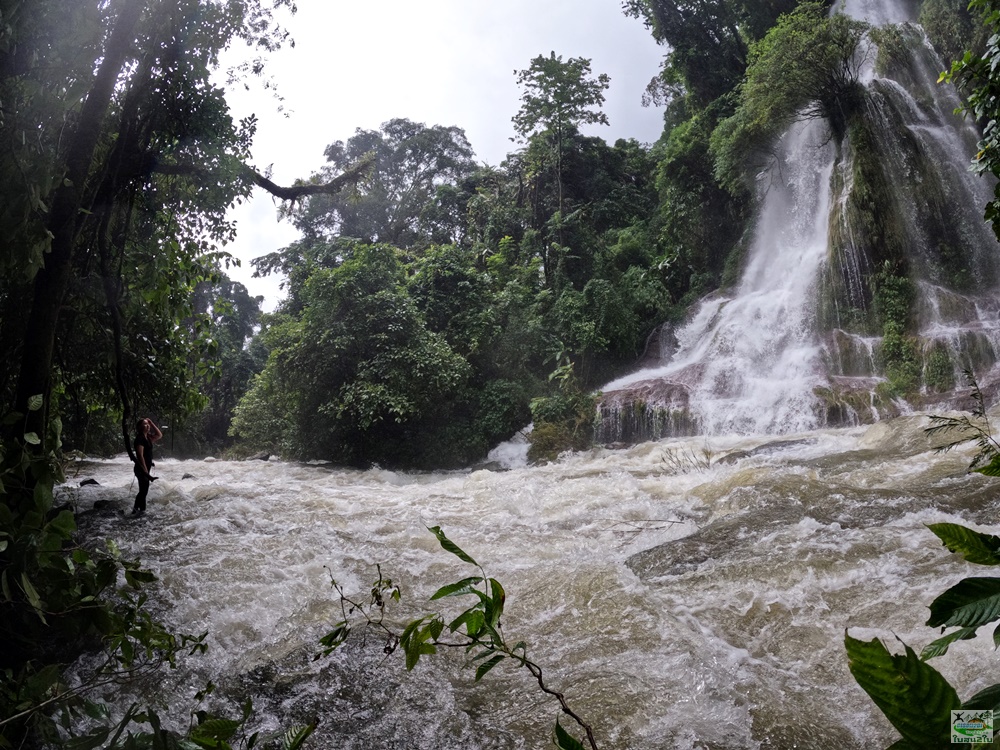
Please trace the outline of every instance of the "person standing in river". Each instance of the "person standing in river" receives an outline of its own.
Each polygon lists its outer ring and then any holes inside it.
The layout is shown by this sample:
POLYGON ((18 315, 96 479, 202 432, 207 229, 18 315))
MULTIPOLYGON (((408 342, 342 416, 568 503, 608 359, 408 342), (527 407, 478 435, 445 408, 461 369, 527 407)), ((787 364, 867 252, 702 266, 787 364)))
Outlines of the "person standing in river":
POLYGON ((143 418, 138 421, 136 427, 136 437, 134 443, 135 462, 134 467, 134 473, 139 483, 139 491, 136 496, 132 515, 143 515, 146 510, 146 499, 151 481, 155 481, 156 477, 151 477, 150 472, 153 465, 153 443, 162 438, 162 432, 150 418, 143 418))

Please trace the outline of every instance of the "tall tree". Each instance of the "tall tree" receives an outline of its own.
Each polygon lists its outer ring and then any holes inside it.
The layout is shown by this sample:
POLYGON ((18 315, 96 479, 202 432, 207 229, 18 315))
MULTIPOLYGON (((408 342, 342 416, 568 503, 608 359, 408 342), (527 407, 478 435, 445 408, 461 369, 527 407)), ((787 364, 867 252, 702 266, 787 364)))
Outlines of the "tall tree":
POLYGON ((517 135, 523 143, 532 136, 546 130, 555 140, 555 170, 558 194, 558 209, 561 221, 564 208, 563 195, 563 154, 564 144, 571 132, 575 132, 582 124, 609 124, 607 116, 599 109, 604 101, 604 91, 611 85, 608 74, 599 74, 595 79, 592 75, 590 59, 571 58, 565 62, 552 51, 549 56, 540 55, 532 60, 528 68, 517 72, 517 83, 522 89, 521 108, 512 119, 517 135))
POLYGON ((464 215, 449 210, 453 198, 449 189, 470 175, 476 168, 471 147, 462 128, 436 125, 430 127, 401 117, 382 123, 378 131, 358 129, 347 141, 337 141, 327 147, 325 154, 328 164, 311 181, 325 182, 363 159, 370 159, 371 168, 353 194, 320 196, 310 199, 296 218, 296 224, 307 237, 350 237, 369 243, 387 243, 398 247, 427 246, 432 241, 453 241, 462 229, 464 215))
MULTIPOLYGON (((185 0, 170 3, 145 0, 89 0, 69 6, 57 0, 15 3, 0 34, 0 115, 0 167, 9 178, 0 189, 0 223, 10 239, 0 271, 17 291, 5 292, 5 304, 16 299, 26 310, 0 339, 13 345, 18 377, 12 406, 29 417, 27 431, 44 441, 58 329, 75 294, 93 295, 89 285, 95 280, 104 298, 115 340, 122 338, 123 289, 144 279, 160 290, 163 304, 149 314, 184 314, 184 302, 163 288, 171 278, 213 265, 205 257, 233 234, 224 211, 257 184, 284 198, 337 189, 344 183, 280 189, 247 165, 253 120, 236 123, 229 114, 223 91, 210 81, 221 50, 238 39, 272 50, 286 35, 275 23, 275 11, 292 0, 250 0, 238 3, 185 0), (42 394, 47 408, 28 411, 29 400, 42 394), (154 269, 167 260, 166 276, 154 269)), ((116 381, 126 414, 129 402, 121 375, 123 356, 116 345, 116 381)))

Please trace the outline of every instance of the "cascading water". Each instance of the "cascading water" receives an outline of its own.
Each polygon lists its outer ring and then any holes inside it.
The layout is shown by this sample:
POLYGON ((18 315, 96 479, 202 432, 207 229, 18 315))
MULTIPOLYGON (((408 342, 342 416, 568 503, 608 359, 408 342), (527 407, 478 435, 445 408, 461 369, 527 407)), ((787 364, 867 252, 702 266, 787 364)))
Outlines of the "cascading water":
MULTIPOLYGON (((766 201, 744 278, 734 295, 706 300, 682 332, 674 360, 627 389, 670 405, 659 426, 678 432, 701 430, 791 433, 781 439, 727 434, 666 440, 613 451, 600 448, 539 467, 413 475, 271 462, 161 461, 146 517, 135 521, 114 512, 131 507, 128 460, 82 463, 74 480, 92 475, 102 486, 63 487, 59 495, 82 511, 78 521, 89 538, 115 537, 127 556, 139 556, 161 579, 151 592, 155 612, 178 632, 208 632, 209 653, 120 690, 112 699, 123 710, 134 702, 165 705, 173 724, 185 724, 194 693, 210 679, 219 686, 214 699, 235 705, 252 697, 264 729, 320 719, 312 747, 348 750, 508 750, 547 747, 557 710, 524 672, 500 665, 477 684, 458 653, 441 653, 406 673, 399 653, 386 657, 378 639, 353 640, 329 659, 312 661, 320 636, 342 616, 328 583, 330 573, 351 593, 363 596, 380 570, 403 587, 403 603, 389 614, 394 627, 439 605, 427 599, 439 586, 475 573, 440 548, 425 526, 439 525, 508 589, 504 629, 514 641, 524 638, 547 679, 594 728, 601 749, 740 750, 862 750, 890 745, 896 733, 850 676, 843 644, 845 627, 858 639, 899 637, 918 650, 939 635, 924 626, 929 601, 970 572, 926 530, 925 523, 957 522, 991 531, 1000 510, 998 480, 966 473, 969 452, 935 453, 918 415, 844 429, 813 429, 824 416, 817 388, 876 378, 880 336, 848 328, 849 307, 862 306, 866 256, 851 253, 850 160, 813 125, 798 125, 783 138, 781 168, 766 176, 766 201), (835 271, 841 289, 857 284, 858 298, 845 294, 829 312, 818 302, 835 271), (832 234, 841 239, 841 266, 831 268, 832 234)), ((916 239, 927 214, 919 205, 906 209, 914 235, 920 337, 954 371, 958 352, 978 352, 984 364, 996 361, 999 305, 979 289, 959 291, 937 274, 939 246, 916 239)), ((873 78, 871 108, 896 124, 907 110, 911 144, 951 143, 939 133, 964 127, 884 78, 873 78)), ((995 656, 988 636, 957 643, 934 664, 966 698, 991 683, 995 656)), ((958 162, 933 188, 978 212, 953 231, 981 232, 982 194, 958 162)), ((981 267, 989 272, 994 245, 982 244, 981 267)), ((873 20, 907 20, 882 6, 873 20)))
MULTIPOLYGON (((84 510, 105 499, 102 510, 80 514, 80 525, 93 540, 111 536, 161 578, 152 591, 153 608, 177 632, 208 633, 209 651, 116 694, 115 706, 152 703, 175 723, 184 724, 195 692, 211 679, 231 708, 252 697, 266 729, 320 719, 313 747, 347 750, 506 750, 547 747, 558 709, 523 672, 502 664, 476 684, 460 653, 438 653, 406 673, 401 653, 385 657, 382 638, 354 639, 331 658, 312 662, 320 637, 342 616, 329 585, 329 573, 361 599, 380 570, 403 589, 402 603, 389 609, 392 626, 450 603, 427 601, 436 588, 476 572, 441 549, 426 527, 438 524, 508 590, 503 628, 512 641, 525 640, 549 681, 594 728, 601 750, 792 750, 869 750, 890 745, 895 733, 849 674, 843 640, 845 627, 857 638, 898 636, 918 650, 939 635, 924 624, 930 599, 968 574, 968 566, 944 550, 923 524, 956 521, 988 530, 1000 511, 996 480, 966 473, 969 453, 935 454, 922 431, 925 418, 907 417, 867 427, 808 432, 779 440, 748 437, 689 438, 576 454, 544 467, 413 475, 281 463, 162 460, 145 519, 134 520, 110 510, 130 508, 128 459, 87 464, 61 495, 84 510), (88 475, 102 486, 76 487, 88 475)), ((933 664, 967 697, 992 682, 996 656, 988 636, 957 644, 933 664)))
MULTIPOLYGON (((973 369, 983 384, 995 382, 1000 336, 996 289, 1000 279, 1000 248, 981 211, 991 197, 991 183, 968 170, 978 136, 975 126, 952 113, 960 103, 953 89, 936 83, 943 65, 918 27, 908 23, 895 29, 899 45, 909 50, 909 59, 884 62, 879 76, 870 62, 863 70, 865 106, 840 144, 822 122, 798 123, 778 142, 774 164, 759 177, 761 199, 755 232, 741 282, 733 292, 713 295, 700 303, 688 323, 675 334, 678 345, 665 361, 614 381, 603 388, 599 437, 603 442, 635 441, 668 435, 786 433, 828 425, 860 424, 932 404, 949 405, 955 401, 942 393, 964 385, 963 370, 973 369), (879 255, 904 255, 890 270, 902 265, 916 290, 910 377, 922 382, 919 396, 908 404, 884 386, 890 375, 884 365, 882 332, 875 324, 872 295, 884 262, 879 255), (865 204, 881 189, 878 213, 865 204), (864 197, 855 195, 858 180, 866 181, 864 197)), ((907 8, 884 2, 847 2, 843 11, 876 24, 908 22, 907 8)), ((908 334, 896 347, 912 345, 908 334)))
POLYGON ((688 406, 701 431, 712 434, 786 432, 816 425, 814 388, 821 384, 818 374, 821 351, 814 324, 818 274, 827 252, 834 149, 822 122, 797 123, 781 141, 778 166, 766 177, 766 195, 751 258, 734 297, 717 296, 703 302, 690 324, 677 333, 679 347, 671 362, 663 368, 643 371, 608 384, 603 391, 612 392, 643 381, 659 379, 685 386, 688 406))

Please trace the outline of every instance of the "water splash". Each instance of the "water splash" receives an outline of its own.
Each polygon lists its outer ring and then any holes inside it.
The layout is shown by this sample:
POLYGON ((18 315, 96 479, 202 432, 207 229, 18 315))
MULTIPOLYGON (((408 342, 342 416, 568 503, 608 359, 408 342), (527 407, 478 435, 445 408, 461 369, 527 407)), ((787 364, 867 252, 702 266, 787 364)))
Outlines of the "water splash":
POLYGON ((760 207, 746 266, 738 288, 703 299, 676 335, 678 348, 668 360, 604 385, 599 438, 608 441, 655 439, 667 434, 786 433, 832 424, 857 424, 907 412, 915 408, 885 388, 881 332, 874 296, 886 257, 895 257, 892 274, 905 267, 917 291, 914 350, 922 383, 917 405, 950 403, 940 393, 963 383, 962 370, 972 367, 984 384, 999 379, 1000 322, 995 301, 1000 275, 1000 246, 981 213, 991 194, 991 183, 970 172, 969 165, 978 136, 975 126, 952 113, 959 103, 953 88, 936 84, 943 65, 919 27, 910 22, 913 8, 907 4, 846 0, 844 11, 875 23, 906 23, 895 31, 910 55, 908 62, 892 61, 880 76, 873 63, 864 74, 866 93, 860 128, 836 144, 823 122, 796 123, 779 141, 774 165, 759 177, 760 207), (869 159, 879 156, 880 212, 865 214, 867 198, 856 198, 857 159, 869 159))

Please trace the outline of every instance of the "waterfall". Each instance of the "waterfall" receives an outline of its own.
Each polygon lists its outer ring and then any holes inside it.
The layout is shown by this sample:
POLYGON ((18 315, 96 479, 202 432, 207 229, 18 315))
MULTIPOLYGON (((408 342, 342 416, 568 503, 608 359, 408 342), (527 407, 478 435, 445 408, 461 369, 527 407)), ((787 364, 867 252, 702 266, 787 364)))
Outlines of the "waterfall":
POLYGON ((945 67, 905 7, 885 2, 847 0, 840 10, 875 24, 901 24, 890 29, 906 47, 910 58, 867 65, 862 74, 866 102, 839 143, 824 121, 796 122, 779 140, 771 166, 757 177, 759 202, 754 234, 740 284, 732 291, 715 293, 699 303, 676 335, 678 348, 667 360, 609 383, 602 390, 600 439, 606 442, 654 439, 668 435, 787 433, 827 426, 858 424, 948 401, 947 394, 964 383, 963 370, 972 368, 984 383, 991 383, 1000 347, 1000 310, 995 293, 1000 277, 998 244, 981 211, 991 197, 992 184, 969 170, 979 135, 974 125, 953 113, 960 103, 954 88, 937 84, 937 73, 945 67), (897 273, 900 266, 914 293, 911 325, 889 345, 884 341, 875 296, 884 267, 897 273), (908 360, 895 371, 887 372, 885 346, 902 347, 908 360), (893 378, 909 378, 905 400, 893 378))
POLYGON ((714 433, 737 432, 765 432, 809 429, 815 424, 814 405, 820 349, 812 324, 815 313, 817 275, 826 254, 834 151, 821 121, 796 123, 781 140, 778 163, 763 177, 765 197, 750 261, 734 296, 717 296, 704 301, 690 323, 677 333, 679 347, 671 362, 662 368, 640 372, 609 384, 604 390, 613 391, 637 382, 657 378, 682 384, 688 389, 689 402, 703 431, 714 433))

